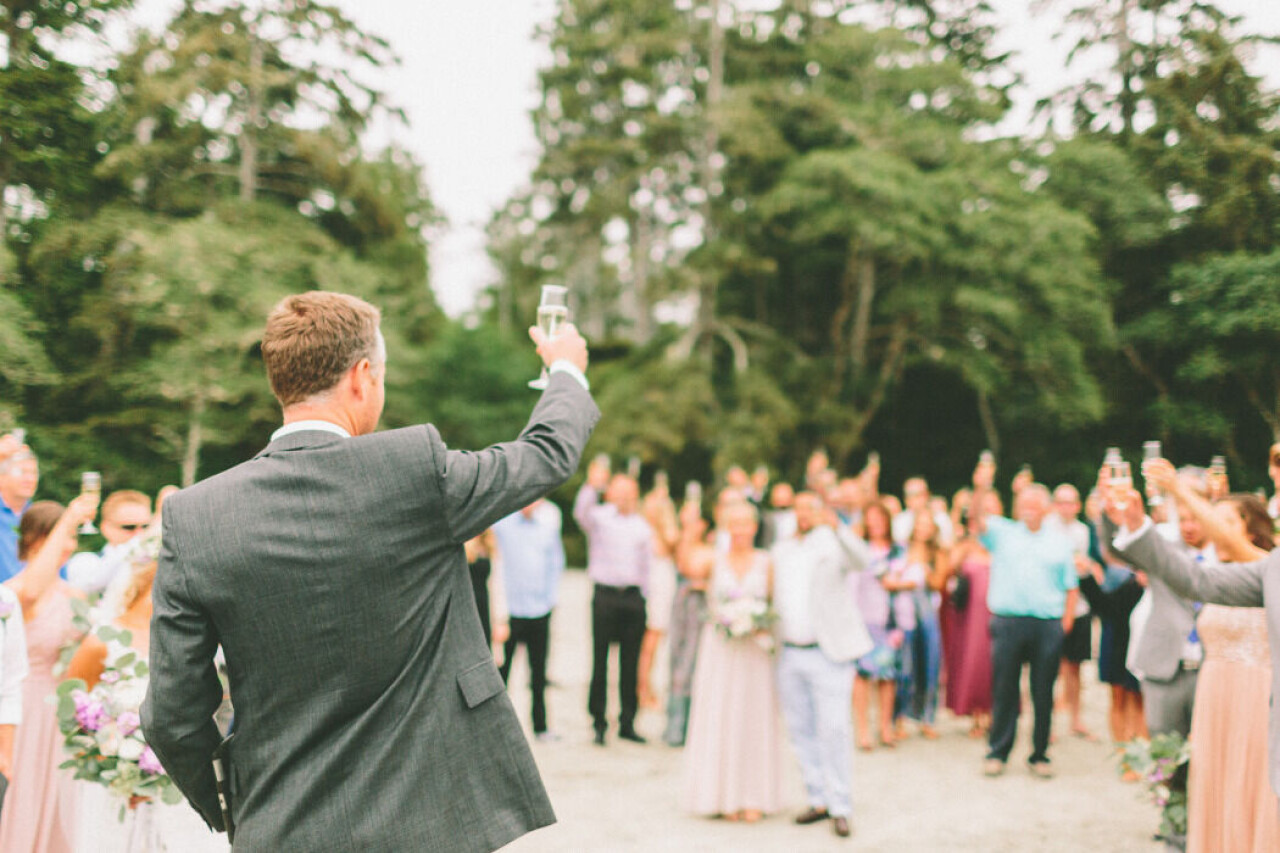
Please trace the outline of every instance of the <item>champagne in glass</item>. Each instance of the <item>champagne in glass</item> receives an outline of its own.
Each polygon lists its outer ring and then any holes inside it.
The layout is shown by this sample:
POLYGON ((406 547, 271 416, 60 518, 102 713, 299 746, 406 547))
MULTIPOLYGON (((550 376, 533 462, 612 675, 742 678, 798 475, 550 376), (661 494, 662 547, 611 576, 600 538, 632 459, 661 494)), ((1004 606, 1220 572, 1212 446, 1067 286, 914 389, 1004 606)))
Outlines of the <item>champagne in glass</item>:
MULTIPOLYGON (((1133 483, 1130 463, 1122 459, 1111 466, 1109 484, 1111 488, 1127 490, 1132 488, 1133 483)), ((1122 511, 1127 508, 1127 500, 1116 501, 1116 507, 1122 511)))
MULTIPOLYGON (((567 288, 559 285, 543 285, 537 313, 537 324, 548 340, 555 338, 568 319, 567 288)), ((529 383, 529 387, 535 390, 545 390, 548 384, 549 376, 545 365, 539 377, 529 383)))
POLYGON ((25 445, 25 437, 26 433, 25 429, 19 428, 14 428, 11 433, 12 436, 20 447, 25 445))
POLYGON ((628 459, 626 472, 628 477, 638 483, 642 468, 642 463, 639 457, 633 456, 628 459))
POLYGON ((1143 444, 1143 455, 1142 474, 1147 481, 1145 487, 1149 502, 1153 505, 1163 504, 1163 497, 1159 489, 1147 479, 1147 471, 1149 464, 1163 456, 1161 441, 1148 441, 1143 444))
POLYGON ((1224 456, 1216 455, 1210 461, 1208 481, 1211 499, 1217 499, 1225 496, 1227 492, 1227 477, 1226 460, 1224 456))
MULTIPOLYGON (((82 473, 81 484, 81 490, 82 494, 90 494, 100 496, 101 492, 101 473, 93 471, 87 471, 82 473)), ((99 532, 91 520, 84 523, 79 529, 79 533, 85 535, 91 535, 99 532)))
POLYGON ((685 506, 692 505, 698 507, 699 511, 701 510, 702 500, 702 487, 699 481, 689 481, 686 485, 684 499, 685 506))

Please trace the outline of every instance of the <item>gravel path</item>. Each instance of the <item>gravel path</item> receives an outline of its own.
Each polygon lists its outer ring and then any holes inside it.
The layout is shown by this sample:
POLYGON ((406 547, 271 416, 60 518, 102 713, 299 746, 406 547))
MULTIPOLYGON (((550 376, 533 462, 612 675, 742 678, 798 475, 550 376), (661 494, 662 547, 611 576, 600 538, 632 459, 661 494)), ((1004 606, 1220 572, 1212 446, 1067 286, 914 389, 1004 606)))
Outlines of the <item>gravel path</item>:
MULTIPOLYGON (((590 672, 589 585, 583 572, 570 571, 564 579, 560 604, 553 619, 548 711, 551 728, 563 736, 560 742, 532 744, 560 823, 525 837, 506 849, 520 853, 576 851, 821 851, 825 850, 902 851, 1161 851, 1151 839, 1158 817, 1137 786, 1120 782, 1110 747, 1066 735, 1066 720, 1054 717, 1058 740, 1051 752, 1058 775, 1052 780, 1033 779, 1022 764, 1030 750, 1029 705, 1007 775, 993 780, 980 775, 984 744, 966 737, 967 722, 943 713, 938 726, 944 737, 932 743, 915 737, 893 749, 854 754, 854 838, 836 839, 827 824, 797 828, 790 820, 805 805, 799 776, 789 751, 784 789, 785 812, 749 826, 690 816, 683 811, 680 798, 682 753, 659 742, 665 718, 656 712, 642 712, 636 727, 651 743, 639 746, 612 738, 606 749, 594 746, 585 705, 590 672)), ((1085 664, 1087 723, 1097 734, 1106 732, 1107 690, 1096 682, 1093 664, 1085 664)), ((528 680, 523 652, 518 652, 511 679, 513 702, 528 727, 528 680)), ((617 692, 610 687, 610 718, 617 719, 617 692)))

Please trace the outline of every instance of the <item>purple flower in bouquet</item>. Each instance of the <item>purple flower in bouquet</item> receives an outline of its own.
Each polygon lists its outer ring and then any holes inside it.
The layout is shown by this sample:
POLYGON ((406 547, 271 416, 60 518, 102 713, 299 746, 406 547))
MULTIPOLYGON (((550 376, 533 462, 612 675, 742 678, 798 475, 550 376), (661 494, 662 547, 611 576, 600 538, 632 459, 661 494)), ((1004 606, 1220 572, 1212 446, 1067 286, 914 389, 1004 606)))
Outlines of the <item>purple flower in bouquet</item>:
POLYGON ((125 711, 118 716, 117 720, 117 724, 122 737, 127 737, 139 729, 140 725, 140 717, 137 712, 129 711, 125 711))
POLYGON ((108 719, 107 712, 101 702, 82 692, 74 695, 76 721, 85 731, 92 732, 98 731, 108 719))
POLYGON ((138 760, 138 766, 141 771, 148 774, 157 775, 163 773, 163 768, 161 764, 150 746, 145 746, 138 760))

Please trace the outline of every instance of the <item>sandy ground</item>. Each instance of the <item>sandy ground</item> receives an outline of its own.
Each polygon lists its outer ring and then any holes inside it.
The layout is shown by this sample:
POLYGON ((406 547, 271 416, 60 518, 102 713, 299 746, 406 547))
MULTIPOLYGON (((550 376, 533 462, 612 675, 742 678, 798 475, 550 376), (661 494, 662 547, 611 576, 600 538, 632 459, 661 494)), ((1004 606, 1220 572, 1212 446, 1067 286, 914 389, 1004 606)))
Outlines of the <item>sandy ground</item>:
MULTIPOLYGON (((1052 781, 1032 778, 1023 765, 1030 750, 1029 705, 1006 776, 987 780, 979 772, 985 744, 967 738, 967 722, 943 713, 938 726, 944 737, 932 742, 914 737, 894 749, 854 754, 854 836, 847 841, 834 837, 828 823, 799 828, 790 821, 805 805, 799 774, 788 749, 783 812, 750 826, 688 815, 681 806, 681 751, 660 743, 665 717, 657 712, 642 712, 636 728, 651 741, 644 746, 617 740, 612 729, 607 748, 594 746, 586 701, 590 672, 589 585, 583 572, 570 571, 564 579, 561 602, 553 618, 548 713, 550 727, 563 737, 559 742, 531 744, 560 822, 523 838, 506 849, 520 853, 575 851, 821 851, 825 850, 908 851, 1157 851, 1163 848, 1151 840, 1158 816, 1137 786, 1120 782, 1109 745, 1068 736, 1066 719, 1055 714, 1056 743, 1050 752, 1058 774, 1052 781)), ((1108 695, 1090 662, 1085 664, 1087 724, 1095 733, 1105 733, 1108 695)), ((512 701, 528 730, 527 669, 523 651, 517 652, 511 680, 512 701)), ((618 713, 616 686, 609 693, 611 726, 618 713)))

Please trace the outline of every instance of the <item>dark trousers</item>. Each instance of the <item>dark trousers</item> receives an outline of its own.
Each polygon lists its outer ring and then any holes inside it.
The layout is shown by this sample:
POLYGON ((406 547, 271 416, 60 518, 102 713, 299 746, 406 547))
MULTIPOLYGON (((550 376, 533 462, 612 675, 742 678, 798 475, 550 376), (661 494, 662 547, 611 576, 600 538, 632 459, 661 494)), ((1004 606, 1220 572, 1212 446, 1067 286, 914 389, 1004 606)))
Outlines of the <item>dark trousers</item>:
POLYGON ((532 720, 534 734, 541 734, 547 730, 545 701, 547 652, 549 643, 549 630, 550 614, 541 617, 531 618, 509 617, 510 634, 504 645, 504 659, 500 672, 503 682, 507 683, 514 654, 519 643, 525 646, 529 664, 532 701, 532 720))
POLYGON ((993 679, 993 708, 988 757, 1006 761, 1015 741, 1020 701, 1019 685, 1023 664, 1030 664, 1030 686, 1034 717, 1032 763, 1046 762, 1052 722, 1053 692, 1058 672, 1063 640, 1063 627, 1060 619, 994 615, 991 620, 993 679))
POLYGON ((607 728, 606 718, 609 650, 611 644, 617 643, 619 647, 619 688, 621 704, 619 722, 621 731, 632 730, 638 706, 637 695, 637 681, 639 653, 646 625, 645 601, 639 587, 618 588, 596 584, 592 605, 593 651, 593 672, 590 685, 588 710, 592 717, 595 730, 599 732, 607 728))

